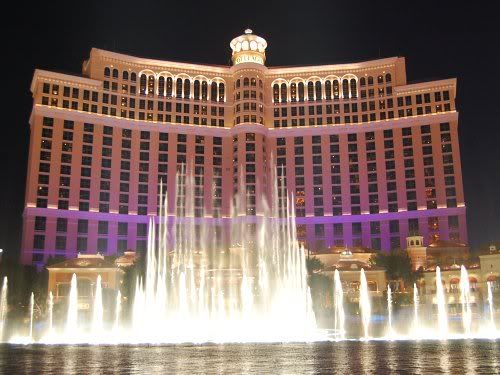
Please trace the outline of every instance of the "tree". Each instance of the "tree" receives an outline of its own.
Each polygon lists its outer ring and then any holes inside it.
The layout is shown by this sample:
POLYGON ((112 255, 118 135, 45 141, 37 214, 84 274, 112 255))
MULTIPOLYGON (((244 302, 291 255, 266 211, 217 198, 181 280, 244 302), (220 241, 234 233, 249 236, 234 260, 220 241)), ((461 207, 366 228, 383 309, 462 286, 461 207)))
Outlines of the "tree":
POLYGON ((407 285, 413 284, 421 275, 421 271, 413 271, 412 269, 411 260, 406 252, 402 250, 394 250, 389 253, 378 253, 370 259, 370 263, 375 266, 380 267, 385 269, 389 280, 402 280, 407 285))
POLYGON ((311 275, 316 272, 321 270, 324 269, 324 263, 319 259, 315 257, 308 257, 306 260, 306 267, 309 275, 311 275))

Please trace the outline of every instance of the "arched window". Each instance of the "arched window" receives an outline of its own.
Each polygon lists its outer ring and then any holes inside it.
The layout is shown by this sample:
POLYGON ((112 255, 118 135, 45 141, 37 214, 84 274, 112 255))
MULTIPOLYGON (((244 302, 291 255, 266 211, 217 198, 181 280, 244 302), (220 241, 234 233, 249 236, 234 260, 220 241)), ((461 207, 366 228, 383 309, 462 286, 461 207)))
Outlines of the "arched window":
POLYGON ((140 79, 140 94, 146 95, 147 76, 145 74, 141 74, 140 79))
POLYGON ((327 100, 331 100, 332 96, 332 86, 331 81, 327 80, 325 83, 325 96, 327 100))
POLYGON ((105 77, 109 77, 110 75, 110 69, 109 67, 105 67, 104 71, 104 75, 105 77))
POLYGON ((114 68, 112 74, 113 78, 118 78, 119 73, 118 70, 119 69, 114 68))
POLYGON ((333 93, 334 99, 339 99, 340 95, 340 91, 339 82, 338 80, 334 80, 333 83, 333 93))
POLYGON ((374 77, 370 76, 368 78, 368 85, 373 85, 373 78, 374 77))
POLYGON ((183 85, 181 77, 176 80, 176 97, 178 98, 182 98, 182 91, 183 85))
POLYGON ((243 81, 243 86, 249 86, 249 78, 247 77, 245 77, 243 81))
POLYGON ((302 102, 304 101, 305 91, 304 84, 303 82, 299 82, 298 87, 298 97, 300 102, 302 102))
POLYGON ((281 102, 283 103, 287 101, 287 88, 286 83, 282 83, 281 86, 281 102))
POLYGON ((165 88, 165 77, 161 76, 160 76, 158 80, 158 95, 160 96, 164 96, 165 88))
POLYGON ((351 78, 350 83, 350 88, 351 98, 357 98, 357 84, 355 79, 353 78, 351 78))
POLYGON ((315 89, 316 99, 317 101, 322 100, 322 86, 321 81, 317 81, 315 84, 315 89))
POLYGON ((342 82, 342 92, 344 100, 349 98, 349 81, 346 79, 345 78, 342 82))
POLYGON ((172 97, 172 95, 173 81, 171 77, 167 77, 166 82, 166 96, 168 97, 172 97))
POLYGON ((189 99, 190 95, 190 81, 189 79, 185 79, 184 82, 184 91, 183 96, 185 99, 189 99))
POLYGON ((239 78, 236 82, 236 88, 239 88, 241 83, 239 78))
POLYGON ((388 83, 392 81, 392 77, 390 73, 387 73, 385 77, 386 83, 388 83))
POLYGON ((377 83, 379 84, 383 84, 384 80, 383 76, 382 75, 378 75, 377 79, 377 83))
POLYGON ((129 76, 129 75, 128 71, 123 71, 122 75, 122 79, 124 80, 128 80, 129 76))
POLYGON ((279 86, 278 84, 274 84, 273 87, 273 101, 274 103, 278 103, 279 101, 279 86))
POLYGON ((148 95, 154 96, 154 87, 155 79, 154 75, 150 75, 148 78, 148 86, 147 91, 148 89, 148 95))
POLYGON ((224 102, 225 92, 225 84, 223 83, 219 83, 219 89, 218 87, 219 93, 219 102, 224 102))
POLYGON ((361 77, 360 80, 360 86, 366 86, 366 81, 365 77, 361 77))
POLYGON ((291 102, 296 102, 297 100, 297 86, 295 82, 290 84, 290 90, 291 102))
POLYGON ((308 100, 310 101, 314 100, 314 86, 313 82, 308 82, 307 86, 308 100))
POLYGON ((199 100, 200 98, 200 82, 199 80, 195 80, 194 83, 194 88, 193 86, 194 94, 194 98, 195 100, 199 100))
POLYGON ((135 72, 132 72, 130 76, 132 82, 136 82, 137 78, 137 76, 135 72))
POLYGON ((212 101, 217 101, 217 84, 216 82, 212 82, 211 84, 211 88, 210 95, 212 101))
POLYGON ((255 78, 251 78, 251 86, 256 86, 256 79, 255 78))
POLYGON ((208 96, 208 88, 207 83, 206 81, 202 81, 201 86, 201 98, 206 101, 208 96))

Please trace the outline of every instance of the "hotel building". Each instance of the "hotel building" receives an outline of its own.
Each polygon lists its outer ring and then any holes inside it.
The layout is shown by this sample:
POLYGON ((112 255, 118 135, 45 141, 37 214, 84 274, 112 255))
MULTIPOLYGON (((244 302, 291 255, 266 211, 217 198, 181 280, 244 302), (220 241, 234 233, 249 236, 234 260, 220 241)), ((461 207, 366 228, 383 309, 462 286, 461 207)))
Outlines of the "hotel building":
MULTIPOLYGON (((298 237, 310 251, 317 252, 336 246, 361 246, 381 251, 405 247, 407 235, 419 233, 426 245, 438 239, 467 242, 467 233, 458 137, 458 114, 455 107, 456 79, 448 79, 412 84, 407 84, 404 58, 396 57, 346 64, 293 67, 266 67, 265 62, 266 41, 248 30, 231 41, 232 66, 203 65, 140 58, 92 48, 89 60, 84 61, 81 77, 36 69, 32 82, 33 107, 30 119, 31 130, 22 240, 22 262, 41 265, 50 256, 75 257, 77 253, 121 254, 128 249, 142 251, 146 248, 148 216, 158 213, 159 181, 163 181, 168 191, 175 191, 176 173, 184 165, 194 177, 194 217, 214 225, 213 234, 221 241, 230 241, 225 230, 231 223, 232 195, 243 187, 248 195, 244 214, 256 218, 264 212, 259 197, 268 194, 272 170, 278 173, 278 185, 294 195, 298 237)), ((169 214, 183 216, 182 207, 176 205, 187 192, 178 188, 178 197, 170 195, 169 214)))

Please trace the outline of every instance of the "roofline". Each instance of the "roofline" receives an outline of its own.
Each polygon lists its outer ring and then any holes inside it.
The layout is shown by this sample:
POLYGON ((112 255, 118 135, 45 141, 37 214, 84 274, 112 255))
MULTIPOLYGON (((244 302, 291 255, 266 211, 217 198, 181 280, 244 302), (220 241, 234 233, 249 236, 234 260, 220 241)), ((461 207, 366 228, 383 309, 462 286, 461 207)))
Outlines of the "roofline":
POLYGON ((394 86, 394 94, 404 94, 407 92, 413 92, 421 90, 426 90, 430 88, 434 88, 438 86, 445 88, 452 88, 456 91, 457 82, 457 78, 448 78, 450 79, 445 79, 430 81, 414 83, 398 86, 394 86))
POLYGON ((39 69, 35 69, 31 83, 30 87, 30 91, 34 94, 35 93, 36 85, 37 80, 42 79, 65 81, 68 81, 80 83, 82 85, 89 86, 97 88, 103 85, 101 81, 75 75, 60 73, 39 69))
POLYGON ((351 71, 355 70, 371 68, 371 69, 383 66, 391 66, 400 61, 404 61, 404 57, 390 57, 386 58, 373 60, 367 60, 358 62, 338 64, 316 65, 281 67, 268 67, 269 74, 286 74, 297 73, 312 72, 320 70, 321 71, 330 71, 335 70, 342 71, 347 70, 351 71))
POLYGON ((93 47, 91 50, 91 58, 95 56, 106 57, 120 61, 143 65, 153 65, 159 68, 165 67, 183 69, 206 70, 223 74, 229 74, 230 66, 220 65, 200 64, 185 62, 178 62, 174 61, 145 58, 109 51, 93 47))
MULTIPOLYGON (((152 65, 159 69, 164 67, 183 69, 206 70, 223 74, 230 74, 231 66, 213 64, 202 64, 145 58, 126 54, 109 51, 93 47, 91 50, 91 58, 95 56, 106 57, 117 60, 142 65, 152 65)), ((350 71, 370 68, 371 69, 386 66, 388 67, 394 65, 400 61, 404 62, 405 57, 391 57, 382 59, 368 60, 358 62, 337 64, 317 65, 295 66, 284 66, 270 67, 266 66, 268 74, 282 74, 301 73, 317 71, 345 71, 350 70, 350 71)))

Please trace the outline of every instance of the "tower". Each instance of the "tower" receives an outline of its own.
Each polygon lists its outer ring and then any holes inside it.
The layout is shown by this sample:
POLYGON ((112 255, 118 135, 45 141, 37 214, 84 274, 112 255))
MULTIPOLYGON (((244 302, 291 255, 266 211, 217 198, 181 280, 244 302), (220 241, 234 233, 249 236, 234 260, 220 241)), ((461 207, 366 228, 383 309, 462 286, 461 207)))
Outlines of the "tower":
POLYGON ((423 243, 423 236, 413 235, 415 236, 410 236, 406 238, 407 244, 407 251, 409 256, 411 260, 413 270, 417 270, 421 267, 425 267, 426 263, 426 248, 423 243))
POLYGON ((233 124, 236 130, 233 136, 233 183, 235 196, 246 198, 245 202, 235 202, 239 216, 246 215, 258 215, 263 212, 262 201, 255 198, 266 194, 267 188, 268 158, 266 152, 266 129, 264 125, 264 79, 267 69, 264 64, 265 60, 265 50, 268 43, 262 38, 253 34, 252 30, 246 29, 244 34, 233 39, 230 44, 232 51, 232 59, 233 65, 231 69, 234 84, 233 91, 233 124))

